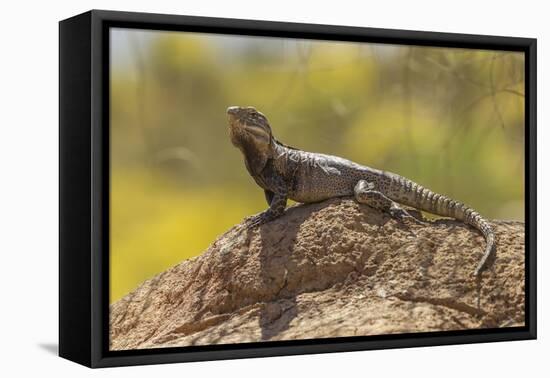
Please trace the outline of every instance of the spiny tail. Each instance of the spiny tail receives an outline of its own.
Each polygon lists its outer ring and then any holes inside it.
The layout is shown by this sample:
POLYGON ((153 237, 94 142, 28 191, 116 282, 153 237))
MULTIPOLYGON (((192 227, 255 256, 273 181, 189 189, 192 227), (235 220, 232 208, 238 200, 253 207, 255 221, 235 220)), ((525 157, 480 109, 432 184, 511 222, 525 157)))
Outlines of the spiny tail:
POLYGON ((496 252, 496 243, 494 231, 488 221, 481 216, 478 212, 460 202, 454 200, 443 195, 434 192, 401 176, 390 174, 389 192, 395 201, 441 216, 454 218, 474 227, 482 233, 486 241, 486 248, 484 254, 475 271, 475 275, 478 276, 487 268, 488 259, 496 252))

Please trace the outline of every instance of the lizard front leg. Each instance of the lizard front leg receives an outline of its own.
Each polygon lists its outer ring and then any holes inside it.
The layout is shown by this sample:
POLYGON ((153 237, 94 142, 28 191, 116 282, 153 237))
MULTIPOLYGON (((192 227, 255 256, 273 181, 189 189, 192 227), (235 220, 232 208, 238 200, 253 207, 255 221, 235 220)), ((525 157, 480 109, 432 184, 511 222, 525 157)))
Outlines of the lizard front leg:
POLYGON ((259 214, 246 219, 247 227, 250 228, 255 227, 268 222, 282 215, 286 207, 288 195, 287 185, 283 177, 277 175, 272 175, 266 180, 264 179, 270 189, 264 189, 267 202, 268 202, 269 208, 265 211, 259 214))
POLYGON ((360 180, 356 185, 354 189, 354 194, 357 201, 387 213, 393 217, 403 221, 405 219, 413 221, 420 224, 425 224, 411 215, 404 209, 395 202, 386 196, 381 192, 374 189, 375 186, 372 182, 368 182, 364 180, 360 180))
MULTIPOLYGON (((259 214, 250 217, 246 219, 246 227, 251 228, 261 225, 277 218, 283 214, 286 207, 287 201, 287 197, 285 193, 276 193, 270 192, 274 194, 269 196, 271 199, 269 208, 263 212, 259 214)), ((268 195, 266 193, 266 198, 268 195)))

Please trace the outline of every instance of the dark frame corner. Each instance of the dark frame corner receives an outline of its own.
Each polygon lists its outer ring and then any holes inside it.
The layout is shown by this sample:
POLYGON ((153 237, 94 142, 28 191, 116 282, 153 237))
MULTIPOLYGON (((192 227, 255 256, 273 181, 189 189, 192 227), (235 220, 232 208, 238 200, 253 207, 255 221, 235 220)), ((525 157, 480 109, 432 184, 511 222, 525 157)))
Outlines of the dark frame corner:
POLYGON ((100 367, 254 357, 455 344, 532 339, 536 337, 536 39, 412 31, 214 18, 94 10, 59 22, 59 53, 60 178, 59 325, 59 356, 90 367, 100 367), (110 27, 118 27, 297 38, 354 41, 432 46, 522 51, 526 54, 526 155, 525 168, 527 237, 526 242, 526 327, 476 330, 290 341, 126 351, 108 351, 108 343, 109 161, 109 32, 110 27))

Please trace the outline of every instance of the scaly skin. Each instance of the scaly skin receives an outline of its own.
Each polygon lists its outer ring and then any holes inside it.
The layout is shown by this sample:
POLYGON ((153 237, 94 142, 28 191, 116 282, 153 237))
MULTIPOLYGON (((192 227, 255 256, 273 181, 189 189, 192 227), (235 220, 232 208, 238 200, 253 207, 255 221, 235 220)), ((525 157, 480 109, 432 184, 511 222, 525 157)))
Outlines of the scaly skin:
POLYGON ((250 219, 248 225, 252 227, 274 219, 283 214, 288 199, 304 203, 319 202, 330 198, 346 196, 354 196, 357 201, 387 212, 397 218, 420 222, 399 206, 400 204, 445 217, 452 217, 476 228, 484 235, 487 244, 484 254, 475 271, 477 277, 486 269, 489 257, 495 253, 495 236, 490 224, 474 210, 457 201, 436 193, 406 178, 393 173, 370 168, 336 156, 307 152, 284 145, 275 139, 268 121, 265 116, 252 107, 229 107, 227 111, 231 141, 243 153, 247 170, 258 185, 264 189, 269 208, 264 212, 250 219))

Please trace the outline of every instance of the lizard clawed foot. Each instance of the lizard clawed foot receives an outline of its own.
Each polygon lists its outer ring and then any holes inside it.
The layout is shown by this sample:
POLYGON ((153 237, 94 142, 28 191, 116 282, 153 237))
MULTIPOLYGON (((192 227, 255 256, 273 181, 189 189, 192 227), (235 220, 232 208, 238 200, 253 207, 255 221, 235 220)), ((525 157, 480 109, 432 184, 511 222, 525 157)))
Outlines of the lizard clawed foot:
POLYGON ((274 218, 268 213, 264 212, 262 213, 247 217, 244 220, 244 225, 247 229, 251 229, 262 225, 272 220, 274 218))
POLYGON ((416 209, 410 209, 407 211, 409 215, 413 217, 415 222, 422 225, 430 225, 430 221, 428 220, 423 216, 421 211, 416 209))
POLYGON ((406 210, 400 207, 396 206, 392 206, 389 210, 390 215, 394 218, 399 220, 403 222, 408 221, 409 221, 422 225, 427 225, 427 223, 420 220, 412 215, 406 210))

